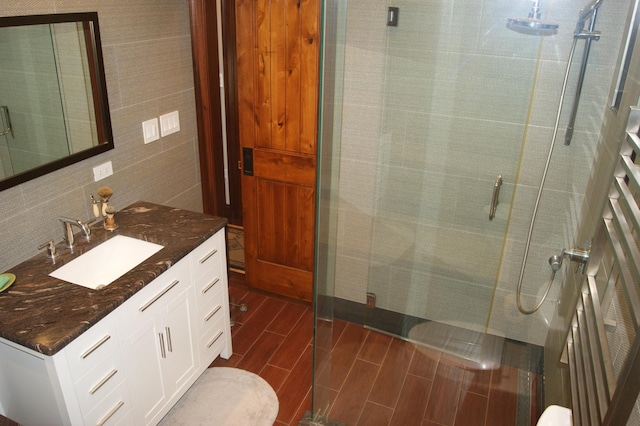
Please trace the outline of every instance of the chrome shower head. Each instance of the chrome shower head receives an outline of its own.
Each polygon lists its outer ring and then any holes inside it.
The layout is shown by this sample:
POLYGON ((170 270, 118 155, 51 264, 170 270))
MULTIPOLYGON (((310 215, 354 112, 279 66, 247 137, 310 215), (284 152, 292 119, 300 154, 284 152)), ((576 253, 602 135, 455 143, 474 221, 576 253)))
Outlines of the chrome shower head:
POLYGON ((528 35, 544 36, 555 35, 557 32, 559 25, 547 23, 540 21, 541 14, 540 16, 539 0, 533 0, 532 8, 527 18, 509 18, 507 24, 507 28, 520 33, 528 35))
POLYGON ((507 28, 520 33, 528 35, 545 36, 553 35, 557 34, 559 25, 546 23, 534 18, 508 18, 507 28))

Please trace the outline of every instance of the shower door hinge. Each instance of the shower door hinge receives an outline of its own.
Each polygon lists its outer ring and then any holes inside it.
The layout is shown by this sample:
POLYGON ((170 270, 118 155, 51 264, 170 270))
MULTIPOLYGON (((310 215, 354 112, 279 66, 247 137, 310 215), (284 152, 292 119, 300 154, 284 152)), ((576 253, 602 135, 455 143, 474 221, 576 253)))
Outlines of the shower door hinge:
POLYGON ((396 27, 398 26, 398 22, 399 8, 397 7, 390 7, 388 8, 387 21, 387 26, 392 26, 396 27))
POLYGON ((376 295, 377 294, 368 292, 367 294, 366 303, 367 308, 375 308, 376 306, 376 295))

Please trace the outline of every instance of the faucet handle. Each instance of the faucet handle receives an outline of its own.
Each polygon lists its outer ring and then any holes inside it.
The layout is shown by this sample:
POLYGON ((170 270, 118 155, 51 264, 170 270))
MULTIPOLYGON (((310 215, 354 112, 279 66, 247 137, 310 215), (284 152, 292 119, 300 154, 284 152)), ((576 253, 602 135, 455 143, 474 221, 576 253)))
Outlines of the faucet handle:
POLYGON ((56 252, 56 248, 53 240, 44 243, 39 246, 38 245, 38 250, 43 250, 46 246, 47 250, 45 255, 49 258, 54 259, 55 259, 56 252))

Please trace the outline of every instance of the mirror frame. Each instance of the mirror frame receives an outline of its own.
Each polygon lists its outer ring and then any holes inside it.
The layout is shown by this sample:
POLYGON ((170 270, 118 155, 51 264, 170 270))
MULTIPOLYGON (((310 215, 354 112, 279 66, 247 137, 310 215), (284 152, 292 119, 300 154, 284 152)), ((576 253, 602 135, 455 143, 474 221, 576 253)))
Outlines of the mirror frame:
POLYGON ((6 17, 0 17, 0 28, 5 27, 76 22, 84 22, 85 39, 87 43, 87 56, 92 82, 94 107, 98 132, 98 140, 101 141, 98 145, 15 175, 4 179, 0 180, 0 191, 15 186, 102 153, 114 148, 112 128, 106 86, 104 67, 97 12, 84 12, 80 13, 71 13, 6 17))

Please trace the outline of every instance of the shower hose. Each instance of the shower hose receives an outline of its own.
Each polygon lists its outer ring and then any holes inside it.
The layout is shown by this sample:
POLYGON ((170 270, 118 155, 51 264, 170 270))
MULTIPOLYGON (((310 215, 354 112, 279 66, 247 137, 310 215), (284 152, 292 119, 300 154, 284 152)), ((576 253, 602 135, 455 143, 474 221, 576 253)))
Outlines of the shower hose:
POLYGON ((530 310, 526 309, 522 306, 521 295, 524 275, 530 247, 534 227, 543 190, 550 164, 554 147, 556 142, 562 108, 573 57, 576 46, 576 39, 574 36, 567 65, 562 88, 552 137, 543 173, 537 195, 535 203, 526 241, 524 254, 522 262, 517 286, 516 297, 517 306, 519 311, 526 315, 532 314, 538 310, 544 302, 552 286, 556 272, 552 267, 552 272, 541 300, 530 310))

